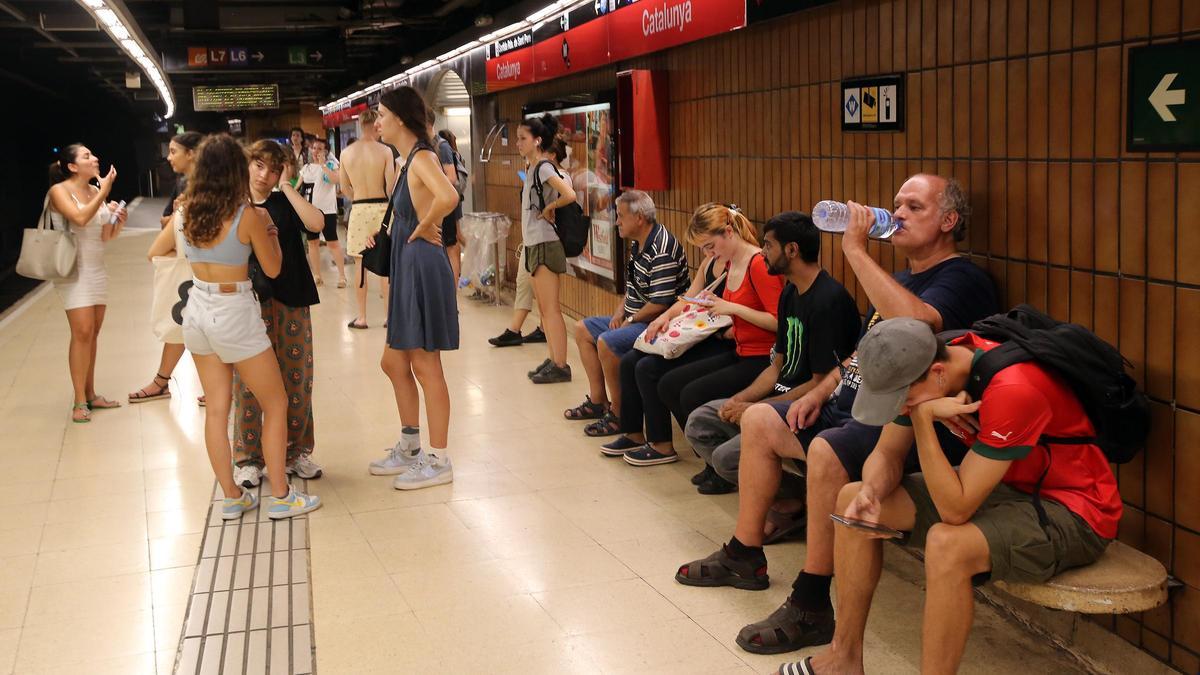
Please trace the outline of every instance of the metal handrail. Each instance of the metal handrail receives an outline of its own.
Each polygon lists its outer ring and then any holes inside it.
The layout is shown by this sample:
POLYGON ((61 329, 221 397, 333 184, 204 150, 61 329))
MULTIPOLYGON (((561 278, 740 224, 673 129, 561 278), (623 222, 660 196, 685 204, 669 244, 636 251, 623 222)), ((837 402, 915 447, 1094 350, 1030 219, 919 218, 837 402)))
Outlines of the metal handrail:
POLYGON ((494 149, 495 141, 499 139, 500 135, 499 133, 506 123, 502 120, 495 123, 486 135, 481 147, 479 159, 480 163, 489 163, 494 149))

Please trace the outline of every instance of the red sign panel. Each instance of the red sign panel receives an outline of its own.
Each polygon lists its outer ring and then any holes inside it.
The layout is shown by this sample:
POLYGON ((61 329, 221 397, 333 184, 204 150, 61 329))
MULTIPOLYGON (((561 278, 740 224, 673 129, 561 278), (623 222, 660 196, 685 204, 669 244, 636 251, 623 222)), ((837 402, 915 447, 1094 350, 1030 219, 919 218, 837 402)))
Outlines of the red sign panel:
POLYGON ((208 63, 208 50, 204 47, 188 47, 187 52, 188 61, 187 64, 190 67, 206 67, 208 63))
POLYGON ((537 43, 533 47, 534 79, 539 80, 555 78, 601 66, 609 62, 609 28, 605 17, 600 17, 537 43))
POLYGON ((687 43, 746 26, 746 6, 744 1, 716 0, 643 0, 634 4, 623 7, 608 15, 609 30, 614 37, 610 46, 610 61, 619 61, 687 43))
POLYGON ((487 60, 487 91, 496 91, 520 86, 534 82, 534 50, 532 46, 508 52, 496 58, 487 60))
POLYGON ((364 112, 368 109, 368 104, 362 103, 339 110, 323 116, 323 126, 327 128, 331 128, 339 126, 364 112))

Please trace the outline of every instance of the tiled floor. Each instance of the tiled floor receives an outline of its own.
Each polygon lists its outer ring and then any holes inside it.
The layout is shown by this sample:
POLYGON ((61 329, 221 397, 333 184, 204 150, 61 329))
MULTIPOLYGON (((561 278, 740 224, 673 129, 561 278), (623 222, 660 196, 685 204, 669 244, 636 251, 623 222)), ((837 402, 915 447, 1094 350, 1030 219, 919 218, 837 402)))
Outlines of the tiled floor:
MULTIPOLYGON (((742 624, 763 618, 781 602, 804 554, 800 542, 769 549, 774 585, 764 593, 686 588, 672 581, 677 564, 708 554, 730 535, 737 496, 700 497, 686 479, 699 468, 695 460, 641 470, 605 458, 560 411, 582 399, 584 383, 534 387, 522 375, 545 356, 541 346, 495 350, 484 342, 508 321, 507 310, 462 300, 463 350, 444 355, 454 408, 450 451, 457 475, 454 484, 408 494, 391 489, 389 479, 368 476, 365 465, 394 442, 399 426, 390 387, 378 367, 383 330, 347 331, 353 295, 326 285, 314 314, 317 357, 315 458, 326 467, 326 477, 308 484, 326 506, 286 529, 290 591, 279 596, 291 609, 287 625, 268 620, 261 631, 198 642, 210 629, 187 625, 189 591, 199 581, 206 609, 229 608, 241 590, 252 608, 254 589, 289 588, 276 580, 241 582, 231 566, 231 595, 205 583, 224 584, 217 570, 230 542, 251 546, 249 520, 239 530, 205 529, 213 484, 202 444, 198 388, 189 360, 181 364, 171 400, 97 413, 91 425, 68 424, 67 325, 55 294, 41 295, 12 320, 0 320, 0 660, 0 673, 171 673, 176 662, 200 663, 207 649, 246 656, 264 652, 267 625, 274 645, 289 641, 295 672, 304 672, 301 586, 311 586, 316 673, 565 673, 766 673, 782 659, 745 654, 732 641, 742 624), (311 561, 303 577, 302 543, 306 529, 311 561), (197 576, 202 540, 212 556, 197 576)), ((109 246, 110 302, 96 376, 102 393, 121 399, 151 376, 160 351, 147 327, 150 270, 143 257, 149 238, 132 233, 109 246)), ((868 671, 909 674, 918 668, 921 589, 886 572, 868 629, 868 671)), ((1072 665, 985 608, 979 609, 963 672, 1072 672, 1072 665)), ((370 322, 381 325, 382 302, 373 295, 370 322)))

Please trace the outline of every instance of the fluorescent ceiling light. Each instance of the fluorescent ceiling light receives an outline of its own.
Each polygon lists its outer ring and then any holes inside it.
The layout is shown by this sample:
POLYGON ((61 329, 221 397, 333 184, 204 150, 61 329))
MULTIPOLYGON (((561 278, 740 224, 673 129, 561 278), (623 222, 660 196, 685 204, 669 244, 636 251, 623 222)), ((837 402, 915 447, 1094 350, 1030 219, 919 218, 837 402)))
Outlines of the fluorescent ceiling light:
POLYGON ((449 107, 445 108, 445 114, 448 116, 468 116, 472 113, 470 107, 463 106, 465 107, 449 107))
POLYGON ((104 0, 83 0, 84 4, 88 7, 93 9, 105 8, 105 4, 104 0))
POLYGON ((102 8, 95 11, 95 16, 106 26, 110 28, 121 23, 115 12, 107 8, 102 8))

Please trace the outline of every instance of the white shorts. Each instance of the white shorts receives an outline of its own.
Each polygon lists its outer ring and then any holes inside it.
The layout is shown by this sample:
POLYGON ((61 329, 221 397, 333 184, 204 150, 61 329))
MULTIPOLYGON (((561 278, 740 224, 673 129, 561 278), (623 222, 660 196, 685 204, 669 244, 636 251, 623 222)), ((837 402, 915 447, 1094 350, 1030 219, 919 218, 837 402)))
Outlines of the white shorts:
POLYGON ((252 291, 251 282, 215 283, 195 279, 183 312, 183 333, 186 349, 196 355, 216 354, 223 363, 232 364, 251 358, 272 348, 262 316, 261 305, 252 291))

